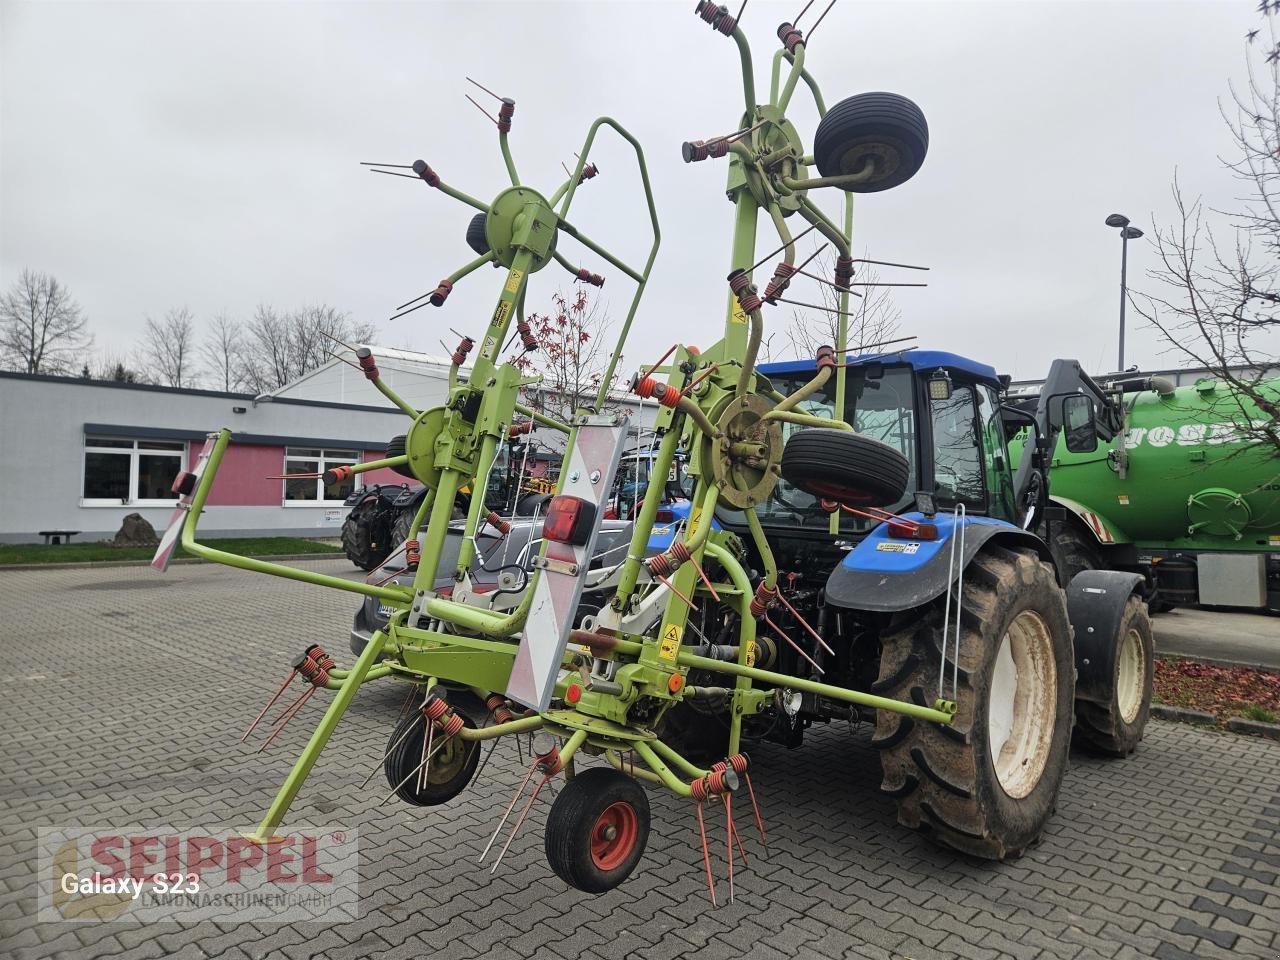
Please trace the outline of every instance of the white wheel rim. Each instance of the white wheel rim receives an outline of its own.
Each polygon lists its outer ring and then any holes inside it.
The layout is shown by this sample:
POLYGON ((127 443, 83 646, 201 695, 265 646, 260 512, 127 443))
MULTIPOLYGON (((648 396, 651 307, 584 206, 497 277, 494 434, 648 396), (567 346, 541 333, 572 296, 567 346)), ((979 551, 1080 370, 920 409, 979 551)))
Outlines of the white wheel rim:
POLYGON ((1118 666, 1116 700, 1122 720, 1127 724, 1132 723, 1139 713, 1146 681, 1142 639, 1137 629, 1131 628, 1122 639, 1118 655, 1118 666))
POLYGON ((1019 799, 1028 796, 1038 783, 1045 769, 1052 744, 1057 711, 1057 677, 1050 631, 1039 615, 1032 611, 1023 611, 1012 622, 1001 640, 991 675, 988 708, 988 740, 992 765, 1001 788, 1012 798, 1019 799))

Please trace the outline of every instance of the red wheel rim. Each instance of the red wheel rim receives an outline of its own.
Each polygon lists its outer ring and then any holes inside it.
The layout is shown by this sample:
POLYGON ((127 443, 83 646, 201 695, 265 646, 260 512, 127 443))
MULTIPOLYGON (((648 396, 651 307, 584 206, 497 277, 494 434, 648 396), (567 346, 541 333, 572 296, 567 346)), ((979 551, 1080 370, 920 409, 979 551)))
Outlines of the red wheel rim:
POLYGON ((602 812, 592 827, 590 839, 591 856, 596 867, 602 870, 612 870, 621 865, 628 857, 636 845, 639 829, 639 821, 634 806, 624 801, 619 801, 612 804, 602 812))

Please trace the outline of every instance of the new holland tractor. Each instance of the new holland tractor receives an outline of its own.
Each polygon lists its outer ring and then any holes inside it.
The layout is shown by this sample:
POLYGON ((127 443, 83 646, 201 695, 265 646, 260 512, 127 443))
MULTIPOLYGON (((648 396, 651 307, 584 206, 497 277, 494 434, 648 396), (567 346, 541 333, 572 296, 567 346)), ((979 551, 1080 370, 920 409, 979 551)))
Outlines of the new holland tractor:
MULTIPOLYGON (((765 832, 747 748, 768 740, 798 743, 808 724, 833 717, 873 721, 887 791, 907 826, 929 826, 944 843, 991 859, 1018 854, 1042 834, 1061 784, 1075 716, 1100 747, 1123 755, 1140 737, 1150 689, 1150 633, 1133 574, 1087 571, 1060 590, 1045 543, 1024 528, 1028 501, 1012 477, 993 371, 979 363, 936 353, 847 362, 843 324, 860 282, 850 248, 852 197, 898 187, 921 169, 929 141, 925 117, 912 101, 891 93, 858 93, 828 107, 808 66, 805 33, 793 22, 779 25, 768 93, 758 91, 747 34, 726 7, 701 0, 695 12, 741 63, 741 104, 721 133, 682 144, 688 164, 725 164, 734 224, 722 337, 709 347, 677 342, 630 378, 631 391, 658 404, 656 453, 633 521, 603 520, 629 427, 605 403, 659 245, 657 213, 640 144, 611 117, 592 123, 569 178, 548 195, 520 181, 509 141, 516 103, 496 97, 498 143, 510 181, 486 202, 460 189, 422 160, 384 169, 480 211, 484 243, 470 245, 479 255, 422 296, 420 306, 443 307, 455 283, 495 262, 496 302, 474 337, 462 336, 441 405, 417 411, 385 384, 368 349, 356 353, 367 378, 410 417, 403 453, 333 472, 407 467, 428 490, 399 553, 413 578, 375 568, 365 583, 230 554, 198 541, 198 524, 231 432, 212 433, 196 468, 176 482, 181 501, 154 561, 162 569, 179 538, 185 551, 233 566, 360 595, 386 612, 348 669, 315 644, 302 651, 273 702, 299 677, 304 691, 270 720, 260 750, 322 689, 333 697, 252 838, 268 845, 363 683, 400 683, 406 706, 376 758, 393 796, 416 807, 448 803, 475 777, 484 742, 534 734, 526 772, 480 857, 485 860, 514 813, 494 871, 550 779, 565 777, 547 812, 544 849, 552 871, 573 887, 599 893, 623 882, 643 855, 652 816, 644 787, 664 788, 689 801, 713 902, 716 890, 705 819, 723 818, 730 898, 735 860, 745 860, 745 839, 733 816, 749 805, 762 840, 765 832), (521 352, 538 348, 522 309, 531 277, 554 265, 593 285, 605 278, 568 257, 578 250, 635 285, 599 394, 565 423, 519 404, 521 352), (566 435, 564 462, 540 529, 482 585, 471 575, 504 532, 489 519, 484 495, 499 446, 529 420, 566 435), (634 151, 653 235, 642 265, 610 253, 571 213, 580 188, 598 173, 591 150, 600 130, 615 131, 634 151), (764 374, 756 363, 767 320, 817 282, 837 291, 841 334, 804 375, 764 374), (647 550, 669 473, 683 450, 692 508, 664 550, 647 550), (831 277, 805 270, 795 242, 815 230, 838 254, 831 277), (820 118, 811 146, 786 115, 797 91, 811 95, 820 118), (818 207, 819 197, 844 194, 843 228, 818 207), (465 520, 454 523, 455 494, 473 487, 465 520), (761 221, 774 236, 762 257, 756 247, 761 221), (456 372, 474 351, 469 376, 456 372)), ((1047 397, 1042 423, 1076 437, 1107 430, 1075 396, 1047 397)), ((681 328, 704 330, 694 303, 681 328)), ((244 737, 268 716, 271 700, 244 737)))

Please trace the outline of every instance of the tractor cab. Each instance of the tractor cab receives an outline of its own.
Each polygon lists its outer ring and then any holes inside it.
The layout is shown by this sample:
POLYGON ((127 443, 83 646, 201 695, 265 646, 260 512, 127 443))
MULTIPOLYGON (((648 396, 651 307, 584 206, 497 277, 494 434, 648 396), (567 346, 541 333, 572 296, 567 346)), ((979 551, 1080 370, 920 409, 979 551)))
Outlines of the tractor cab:
MULTIPOLYGON (((914 509, 917 491, 932 495, 938 511, 952 511, 959 503, 967 513, 1017 523, 1012 470, 1000 413, 1000 380, 992 367, 952 353, 922 350, 848 357, 843 410, 837 413, 835 377, 797 405, 798 412, 846 421, 858 433, 886 444, 901 453, 909 463, 909 477, 901 500, 884 508, 894 513, 914 509)), ((757 513, 765 527, 787 528, 789 537, 829 538, 831 517, 818 498, 783 479, 757 513)), ((789 395, 812 379, 818 371, 813 360, 762 364, 759 369, 782 395, 789 395)), ((859 540, 880 521, 840 510, 839 529, 842 541, 859 540)), ((785 422, 783 427, 785 439, 807 428, 785 422)))

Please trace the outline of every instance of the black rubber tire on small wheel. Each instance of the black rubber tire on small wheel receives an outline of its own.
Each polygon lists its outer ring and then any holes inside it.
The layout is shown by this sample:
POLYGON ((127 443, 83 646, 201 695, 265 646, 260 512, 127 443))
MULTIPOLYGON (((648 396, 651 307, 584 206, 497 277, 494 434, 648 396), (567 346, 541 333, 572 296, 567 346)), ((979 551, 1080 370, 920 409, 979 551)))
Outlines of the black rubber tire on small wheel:
POLYGON ((1154 645, 1150 619, 1146 605, 1138 596, 1131 596, 1126 605, 1117 631, 1118 647, 1110 699, 1105 704, 1083 699, 1076 701, 1076 731, 1078 742, 1096 752, 1108 756, 1123 757, 1133 753, 1142 738, 1149 713, 1153 685, 1154 663, 1154 645))
POLYGON ((470 220, 466 233, 466 242, 471 249, 480 256, 490 252, 490 247, 486 237, 485 231, 486 213, 478 213, 470 220))
POLYGON ((1081 530, 1075 520, 1052 521, 1048 528, 1047 545, 1054 560, 1059 584, 1065 589, 1077 573, 1087 570, 1101 569, 1102 565, 1096 546, 1096 540, 1090 535, 1081 530))
MULTIPOLYGON (((387 443, 386 458, 391 458, 406 455, 406 435, 401 434, 394 437, 387 443)), ((398 474, 412 480, 417 480, 416 476, 408 465, 408 464, 394 466, 389 468, 398 474)))
POLYGON ((592 767, 576 774, 554 800, 545 829, 545 851, 548 862, 556 874, 570 886, 588 893, 602 893, 619 885, 629 876, 643 855, 650 829, 650 813, 647 795, 636 780, 612 768, 592 767))
POLYGON ((386 559, 390 549, 384 536, 380 536, 378 528, 386 520, 381 515, 384 507, 377 496, 371 496, 350 510, 342 526, 340 536, 345 555, 356 566, 367 571, 374 569, 386 559))
POLYGON ((928 148, 928 126, 922 111, 912 100, 893 93, 871 92, 849 97, 832 107, 821 120, 814 139, 814 158, 819 171, 825 178, 857 173, 869 158, 876 162, 875 172, 868 180, 846 187, 850 192, 867 193, 882 191, 900 185, 912 177, 922 167, 928 148))
MULTIPOLYGON (((417 775, 409 775, 421 764, 425 729, 425 720, 420 709, 416 709, 403 717, 392 732, 383 766, 388 785, 394 789, 395 795, 405 802, 415 806, 434 806, 448 802, 464 790, 474 775, 478 764, 481 745, 479 741, 465 741, 455 737, 442 744, 444 736, 437 728, 433 735, 432 751, 441 748, 432 759, 423 789, 419 792, 417 775)), ((467 713, 457 710, 467 728, 475 729, 476 725, 467 713)))
POLYGON ((906 457, 888 444, 860 434, 828 428, 809 428, 793 434, 786 443, 781 463, 782 476, 792 485, 816 497, 848 503, 884 507, 898 504, 905 494, 910 474, 910 464, 906 457))
MULTIPOLYGON (((965 569, 959 617, 962 624, 958 663, 954 659, 954 641, 948 653, 945 685, 950 697, 954 666, 958 666, 957 713, 951 727, 932 724, 887 711, 878 711, 872 746, 881 751, 882 791, 897 800, 899 823, 911 827, 928 827, 942 843, 971 855, 996 860, 1018 856, 1040 836, 1054 808, 1069 757, 1075 678, 1074 651, 1065 600, 1051 569, 1033 550, 1005 548, 988 542, 965 569), (992 742, 1002 736, 994 758, 992 742)), ((937 690, 941 652, 942 600, 938 600, 924 613, 883 636, 879 679, 871 686, 874 694, 931 706, 937 690)))

